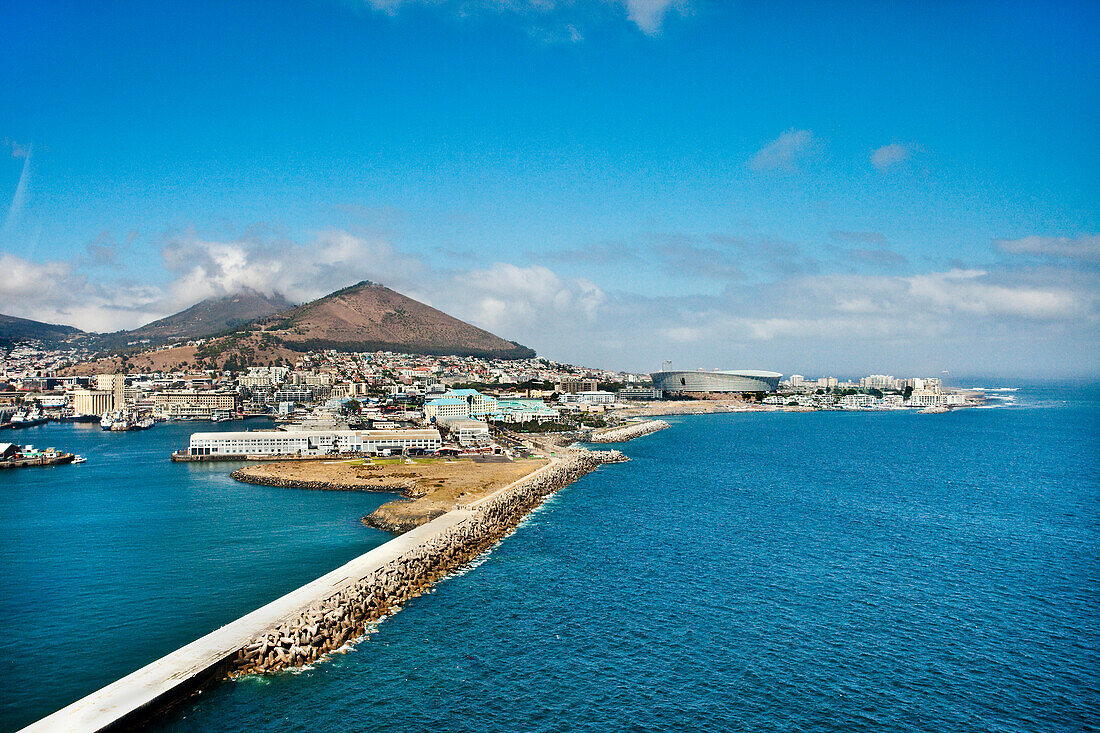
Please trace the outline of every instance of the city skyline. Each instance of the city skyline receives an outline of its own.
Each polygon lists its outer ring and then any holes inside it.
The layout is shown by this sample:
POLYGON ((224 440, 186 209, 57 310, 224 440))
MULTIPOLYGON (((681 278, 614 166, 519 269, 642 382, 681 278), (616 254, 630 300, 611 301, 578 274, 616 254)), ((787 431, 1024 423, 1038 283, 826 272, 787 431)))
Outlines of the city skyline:
POLYGON ((377 281, 559 361, 649 372, 669 357, 680 367, 761 368, 803 373, 990 374, 1094 375, 1100 372, 1100 241, 1097 206, 1097 8, 1086 3, 816 6, 783 2, 760 8, 699 0, 613 0, 589 2, 319 1, 227 7, 180 3, 79 7, 49 2, 0 11, 11 40, 0 51, 3 224, 0 233, 0 312, 97 330, 129 328, 244 286, 305 301, 364 278, 377 281))

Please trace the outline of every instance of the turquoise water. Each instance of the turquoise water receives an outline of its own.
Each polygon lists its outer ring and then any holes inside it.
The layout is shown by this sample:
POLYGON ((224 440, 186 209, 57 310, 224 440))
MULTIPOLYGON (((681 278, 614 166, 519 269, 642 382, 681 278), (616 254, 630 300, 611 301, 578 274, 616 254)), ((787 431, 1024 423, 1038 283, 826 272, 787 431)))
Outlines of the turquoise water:
MULTIPOLYGON (((1100 523, 1100 392, 1092 388, 1070 401, 1048 391, 1020 392, 1021 407, 924 416, 907 413, 766 413, 673 418, 673 428, 624 445, 633 461, 604 467, 560 492, 477 565, 409 604, 355 650, 304 672, 226 684, 204 694, 159 727, 169 731, 343 731, 347 730, 550 731, 564 730, 1071 731, 1094 729, 1100 719, 1100 564, 1096 552, 1100 523)), ((224 515, 241 522, 238 500, 217 469, 194 481, 194 492, 220 496, 202 551, 220 557, 220 578, 246 576, 245 565, 279 566, 263 553, 279 554, 290 567, 332 531, 345 550, 368 530, 349 526, 366 508, 326 506, 329 524, 302 547, 288 547, 276 536, 258 556, 216 550, 224 515)), ((21 680, 45 701, 60 677, 52 664, 78 646, 70 639, 28 661, 21 680)), ((293 502, 297 512, 290 520, 256 522, 258 532, 308 519, 319 501, 373 498, 284 491, 271 501, 293 502)), ((111 642, 135 634, 66 617, 54 626, 111 642)), ((142 610, 150 591, 131 597, 107 580, 84 590, 88 601, 101 592, 132 611, 142 610)), ((118 563, 128 555, 95 546, 86 569, 118 563)), ((66 675, 89 675, 88 665, 101 664, 94 653, 68 663, 66 675)), ((202 604, 185 596, 170 603, 188 623, 202 604)), ((217 603, 222 582, 204 577, 204 604, 217 603)), ((184 642, 207 629, 182 624, 175 630, 184 642)), ((159 626, 155 613, 144 611, 141 634, 159 626)), ((134 558, 127 566, 153 580, 156 574, 134 558)), ((211 572, 179 563, 184 579, 211 572)), ((52 594, 55 583, 43 578, 39 591, 52 594)), ((146 561, 164 554, 133 548, 146 561)))
MULTIPOLYGON (((212 429, 208 423, 161 424, 146 432, 106 433, 95 424, 52 425, 0 433, 0 440, 56 447, 86 455, 87 464, 0 472, 0 627, 5 635, 5 660, 0 666, 0 730, 15 730, 297 587, 390 538, 388 534, 363 526, 358 520, 393 495, 289 490, 239 484, 227 477, 234 464, 172 464, 168 453, 187 444, 191 431, 212 429)), ((213 429, 226 430, 265 426, 252 422, 218 424, 213 429)))

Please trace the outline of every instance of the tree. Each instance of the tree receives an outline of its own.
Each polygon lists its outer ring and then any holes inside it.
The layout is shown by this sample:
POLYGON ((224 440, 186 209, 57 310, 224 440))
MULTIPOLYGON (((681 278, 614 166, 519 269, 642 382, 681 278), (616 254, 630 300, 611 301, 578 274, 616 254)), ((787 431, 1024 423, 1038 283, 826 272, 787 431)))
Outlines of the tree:
POLYGON ((345 403, 344 408, 347 414, 359 414, 361 410, 361 403, 356 399, 352 398, 345 403))
POLYGON ((913 390, 912 385, 906 385, 903 391, 903 399, 909 400, 912 394, 913 390))

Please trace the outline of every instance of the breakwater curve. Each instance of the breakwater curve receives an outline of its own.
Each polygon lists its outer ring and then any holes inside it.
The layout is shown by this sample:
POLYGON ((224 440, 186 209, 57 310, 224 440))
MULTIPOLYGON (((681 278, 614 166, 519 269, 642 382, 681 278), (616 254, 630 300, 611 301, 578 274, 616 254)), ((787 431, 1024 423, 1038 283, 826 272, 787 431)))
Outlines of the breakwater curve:
POLYGON ((653 433, 671 427, 668 422, 661 420, 647 420, 633 423, 624 426, 607 429, 594 433, 587 441, 593 443, 606 443, 625 442, 641 436, 653 433))
POLYGON ((570 450, 525 477, 477 501, 458 508, 401 535, 313 581, 171 653, 23 729, 28 732, 55 731, 104 731, 137 727, 209 684, 228 677, 275 672, 305 665, 332 653, 365 633, 369 625, 398 609, 404 602, 420 594, 446 574, 464 565, 510 532, 528 512, 553 493, 602 464, 628 460, 618 451, 570 450))

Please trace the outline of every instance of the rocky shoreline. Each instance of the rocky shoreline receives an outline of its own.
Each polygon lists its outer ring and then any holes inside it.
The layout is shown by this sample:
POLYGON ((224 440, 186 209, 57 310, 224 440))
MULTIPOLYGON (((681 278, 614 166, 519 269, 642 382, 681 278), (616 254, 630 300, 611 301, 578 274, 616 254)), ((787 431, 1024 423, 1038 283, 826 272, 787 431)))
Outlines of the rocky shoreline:
POLYGON ((351 580, 340 590, 258 636, 240 650, 230 665, 230 677, 270 673, 306 665, 342 648, 346 644, 364 635, 371 624, 392 613, 408 600, 423 593, 442 577, 467 563, 512 531, 525 516, 548 496, 605 463, 629 460, 619 451, 596 451, 574 450, 552 463, 474 503, 454 510, 458 522, 448 522, 426 540, 362 578, 351 580))
POLYGON ((650 420, 630 424, 622 427, 613 428, 595 433, 587 441, 593 443, 606 443, 625 442, 641 436, 653 433, 670 427, 670 424, 662 420, 650 420))

